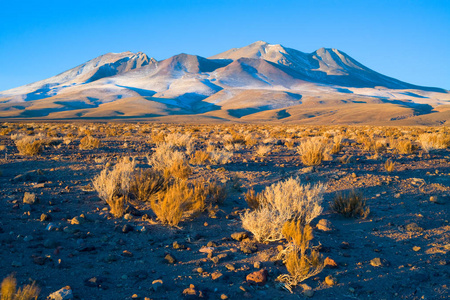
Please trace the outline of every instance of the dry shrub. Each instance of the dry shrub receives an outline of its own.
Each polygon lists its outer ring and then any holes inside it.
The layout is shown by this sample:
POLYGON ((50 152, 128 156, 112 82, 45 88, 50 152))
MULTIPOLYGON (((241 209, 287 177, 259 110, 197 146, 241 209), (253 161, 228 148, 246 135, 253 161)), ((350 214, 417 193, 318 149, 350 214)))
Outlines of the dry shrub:
POLYGON ((343 137, 341 136, 334 136, 333 141, 333 145, 330 150, 331 155, 332 154, 336 154, 338 153, 342 150, 343 146, 342 143, 343 137))
POLYGON ((396 149, 399 154, 409 154, 413 153, 414 148, 412 143, 410 140, 404 139, 397 139, 392 141, 392 148, 396 149))
POLYGON ((223 150, 219 150, 217 149, 215 150, 210 152, 210 159, 212 164, 216 165, 221 164, 221 165, 226 164, 230 161, 232 156, 233 156, 233 152, 228 151, 224 149, 223 150))
POLYGON ((139 169, 134 175, 130 184, 130 193, 133 194, 135 199, 142 202, 149 202, 154 195, 159 192, 163 190, 167 187, 167 182, 165 177, 159 172, 155 170, 151 169, 139 169))
POLYGON ((186 160, 182 159, 176 161, 174 161, 171 166, 169 166, 165 169, 164 170, 164 176, 167 178, 173 177, 179 179, 187 179, 192 173, 192 169, 189 165, 186 160))
POLYGON ((204 198, 202 193, 196 193, 194 188, 190 187, 185 181, 177 181, 172 186, 168 187, 166 191, 162 193, 158 193, 156 197, 151 199, 151 208, 156 215, 159 221, 170 226, 177 226, 189 213, 194 214, 204 210, 204 198))
POLYGON ((99 148, 101 144, 99 139, 95 138, 94 137, 90 135, 87 135, 81 139, 80 142, 79 148, 83 150, 90 150, 99 148))
POLYGON ((302 255, 306 253, 306 251, 309 247, 309 243, 314 238, 312 228, 309 224, 304 225, 301 221, 296 221, 292 220, 285 223, 282 229, 282 233, 286 240, 291 244, 300 249, 302 255))
POLYGON ((304 165, 309 166, 313 166, 320 165, 324 159, 325 145, 324 139, 321 137, 313 137, 304 141, 297 147, 297 152, 301 155, 301 159, 304 165))
POLYGON ((438 133, 426 133, 419 135, 418 140, 419 141, 421 145, 423 150, 428 153, 429 151, 439 149, 447 149, 450 145, 450 137, 448 134, 438 133))
POLYGON ((256 156, 263 157, 268 155, 272 149, 272 146, 270 145, 260 145, 256 150, 256 156))
POLYGON ((208 152, 200 150, 196 150, 193 155, 192 153, 190 160, 190 163, 194 165, 201 165, 206 164, 206 163, 210 158, 210 156, 208 152))
POLYGON ((35 156, 41 153, 43 149, 43 142, 36 137, 34 136, 26 136, 16 140, 15 143, 18 150, 21 155, 31 156, 35 156))
POLYGON ((15 278, 13 274, 11 274, 2 281, 0 293, 1 295, 1 300, 28 300, 37 299, 41 290, 36 286, 35 281, 30 285, 26 285, 21 288, 17 289, 17 283, 15 278))
POLYGON ((365 218, 369 215, 370 211, 369 207, 366 206, 366 201, 362 193, 357 192, 353 190, 346 194, 340 193, 336 195, 330 208, 334 212, 342 215, 345 217, 355 217, 353 218, 360 217, 365 218))
POLYGON ((115 217, 122 217, 124 210, 123 206, 127 201, 129 194, 132 179, 136 163, 128 158, 124 158, 111 169, 105 167, 102 171, 93 181, 94 188, 98 193, 100 198, 105 201, 110 206, 111 212, 115 217))
POLYGON ((284 142, 285 147, 289 149, 293 149, 295 144, 294 140, 290 139, 286 139, 285 144, 284 142))
POLYGON ((261 203, 264 199, 261 194, 262 193, 254 193, 256 192, 252 189, 249 189, 244 195, 245 200, 250 208, 254 210, 258 209, 260 207, 261 203))
POLYGON ((387 172, 389 172, 389 173, 393 171, 395 166, 395 162, 390 159, 388 159, 387 161, 386 159, 385 165, 384 165, 387 172))
POLYGON ((283 238, 282 231, 283 225, 289 220, 293 219, 300 220, 304 224, 308 224, 323 211, 321 204, 325 187, 323 184, 318 184, 311 187, 311 185, 301 185, 299 179, 290 178, 282 182, 276 183, 266 188, 260 195, 265 199, 259 202, 259 208, 253 211, 248 211, 241 216, 242 224, 243 228, 253 233, 256 239, 260 242, 281 240, 283 238))

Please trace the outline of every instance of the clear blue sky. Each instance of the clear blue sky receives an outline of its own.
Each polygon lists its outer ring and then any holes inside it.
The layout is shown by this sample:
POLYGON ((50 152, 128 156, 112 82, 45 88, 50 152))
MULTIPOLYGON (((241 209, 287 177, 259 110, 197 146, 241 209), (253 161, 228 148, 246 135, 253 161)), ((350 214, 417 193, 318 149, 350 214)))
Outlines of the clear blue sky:
POLYGON ((50 1, 30 1, 2 0, 0 6, 0 91, 50 77, 107 52, 141 51, 158 60, 164 59, 183 52, 207 57, 235 47, 245 46, 258 40, 279 44, 305 52, 311 52, 321 47, 336 48, 345 52, 366 66, 386 75, 414 84, 450 89, 450 0, 294 0, 290 1, 240 0, 216 0, 200 1, 192 0, 126 1, 104 0, 50 1))

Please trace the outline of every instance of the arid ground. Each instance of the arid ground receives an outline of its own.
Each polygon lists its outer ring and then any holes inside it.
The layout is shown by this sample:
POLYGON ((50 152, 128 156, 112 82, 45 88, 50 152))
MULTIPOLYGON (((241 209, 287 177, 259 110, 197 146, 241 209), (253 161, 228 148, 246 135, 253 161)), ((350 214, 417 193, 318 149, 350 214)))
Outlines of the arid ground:
POLYGON ((3 210, 0 215, 0 280, 14 273, 19 287, 34 282, 41 290, 39 300, 69 285, 74 299, 294 299, 310 297, 317 299, 448 299, 450 286, 450 132, 447 127, 303 126, 291 125, 188 125, 99 123, 95 124, 61 123, 3 123, 0 127, 0 199, 3 210), (274 241, 258 241, 252 232, 243 228, 242 216, 262 208, 248 202, 251 188, 260 195, 273 184, 285 182, 291 178, 310 188, 319 183, 325 184, 322 196, 312 199, 324 209, 310 223, 313 236, 308 245, 308 253, 318 253, 320 262, 315 275, 289 286, 281 280, 283 274, 289 274, 282 256, 290 246, 284 236, 274 241), (130 165, 132 178, 140 171, 150 170, 165 182, 159 192, 146 199, 124 193, 113 195, 114 213, 95 187, 94 180, 104 170, 109 170, 105 180, 111 180, 114 166, 126 161, 130 165), (208 186, 200 205, 171 206, 158 215, 155 204, 162 203, 166 192, 181 182, 187 187, 208 186), (349 197, 351 190, 359 194, 364 213, 346 217, 332 209, 337 196, 349 197), (311 163, 301 146, 309 143, 319 146, 313 153, 318 160, 311 163), (161 214, 169 214, 181 209, 180 221, 165 221, 161 214))

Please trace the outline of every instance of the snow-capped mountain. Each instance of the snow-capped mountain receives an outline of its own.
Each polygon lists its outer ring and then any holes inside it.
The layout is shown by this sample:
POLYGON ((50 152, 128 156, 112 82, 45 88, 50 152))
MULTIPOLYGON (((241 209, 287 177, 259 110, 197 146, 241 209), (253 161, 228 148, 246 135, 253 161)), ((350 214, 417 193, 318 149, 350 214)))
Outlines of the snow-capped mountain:
POLYGON ((415 86, 373 71, 339 50, 322 48, 312 53, 304 53, 297 50, 259 41, 245 47, 232 49, 208 58, 185 54, 179 54, 159 62, 140 52, 135 54, 130 52, 105 54, 67 71, 50 78, 0 93, 0 117, 9 119, 34 118, 52 119, 77 118, 153 118, 159 120, 180 120, 189 115, 203 120, 264 121, 338 123, 379 122, 416 119, 434 112, 433 118, 439 116, 437 122, 447 121, 446 110, 439 109, 450 103, 449 91, 437 88, 415 86), (365 114, 370 114, 370 118, 361 118, 365 114))

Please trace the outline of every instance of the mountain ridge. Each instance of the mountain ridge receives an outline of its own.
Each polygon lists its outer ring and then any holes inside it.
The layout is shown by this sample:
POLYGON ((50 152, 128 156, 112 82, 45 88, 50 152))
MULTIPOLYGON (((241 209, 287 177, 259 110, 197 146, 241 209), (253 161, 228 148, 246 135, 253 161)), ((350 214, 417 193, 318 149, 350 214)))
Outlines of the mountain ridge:
MULTIPOLYGON (((93 114, 85 111, 95 109, 97 118, 102 119, 102 107, 111 102, 130 103, 134 101, 118 101, 126 98, 143 100, 138 102, 146 112, 145 116, 152 115, 151 108, 158 107, 156 115, 169 118, 181 112, 199 117, 200 113, 211 117, 224 116, 232 121, 245 121, 259 115, 272 119, 280 114, 277 110, 299 105, 299 109, 310 110, 313 102, 325 108, 340 99, 339 110, 354 109, 355 104, 382 103, 406 108, 412 115, 417 114, 417 107, 428 106, 432 108, 450 104, 449 92, 443 89, 413 85, 381 74, 365 66, 342 51, 332 48, 321 48, 309 54, 277 44, 259 41, 244 47, 231 49, 207 58, 183 53, 158 61, 142 52, 107 53, 52 77, 16 88, 0 92, 0 118, 9 119, 32 118, 53 119, 61 115, 82 117, 93 114), (308 99, 299 102, 294 99, 308 99)), ((118 119, 126 117, 140 117, 139 110, 133 113, 129 108, 116 105, 118 119)), ((279 117, 279 121, 302 122, 303 118, 279 117)), ((420 114, 430 114, 434 109, 420 109, 420 114)), ((397 117, 389 117, 385 122, 395 121, 397 117)), ((306 115, 313 119, 317 117, 312 113, 306 115)), ((104 117, 111 117, 110 111, 104 117)))

